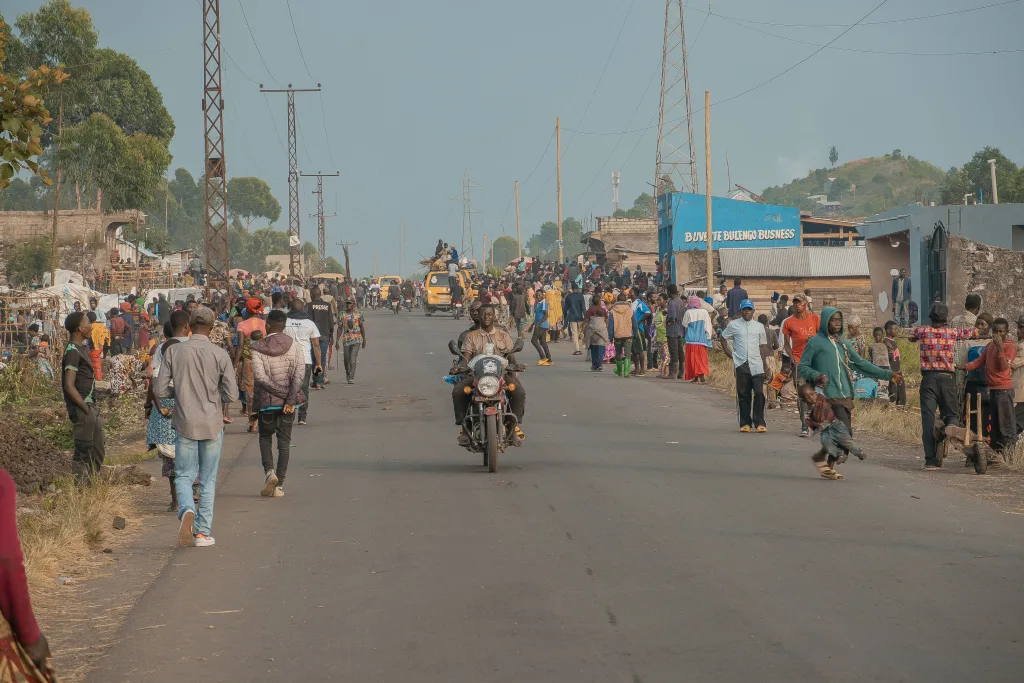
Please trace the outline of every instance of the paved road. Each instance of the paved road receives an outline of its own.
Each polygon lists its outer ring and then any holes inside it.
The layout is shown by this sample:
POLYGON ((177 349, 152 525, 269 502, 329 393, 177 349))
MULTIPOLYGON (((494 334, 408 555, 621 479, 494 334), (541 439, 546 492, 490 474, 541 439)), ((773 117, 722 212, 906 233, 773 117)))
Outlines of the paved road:
POLYGON ((807 458, 811 445, 788 434, 740 435, 726 399, 705 389, 593 375, 559 343, 554 367, 528 371, 527 445, 503 458, 503 471, 490 476, 454 444, 449 387, 440 381, 449 361, 444 345, 461 327, 447 318, 370 313, 371 348, 363 355, 358 386, 337 384, 314 395, 310 425, 299 430, 284 499, 260 499, 262 476, 255 441, 236 461, 222 463, 212 550, 181 548, 131 613, 118 642, 91 682, 335 681, 445 683, 759 681, 1019 681, 1024 670, 1021 518, 912 475, 875 465, 850 463, 845 483, 816 479, 807 458))

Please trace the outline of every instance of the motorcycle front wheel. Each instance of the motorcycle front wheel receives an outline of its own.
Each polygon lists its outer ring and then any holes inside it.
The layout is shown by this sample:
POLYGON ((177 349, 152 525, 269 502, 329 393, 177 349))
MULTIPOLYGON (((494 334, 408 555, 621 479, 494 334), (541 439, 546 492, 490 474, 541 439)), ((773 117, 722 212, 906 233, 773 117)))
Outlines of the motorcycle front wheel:
POLYGON ((485 461, 488 467, 488 471, 491 473, 497 472, 498 466, 498 435, 497 420, 495 415, 486 415, 485 426, 485 461))

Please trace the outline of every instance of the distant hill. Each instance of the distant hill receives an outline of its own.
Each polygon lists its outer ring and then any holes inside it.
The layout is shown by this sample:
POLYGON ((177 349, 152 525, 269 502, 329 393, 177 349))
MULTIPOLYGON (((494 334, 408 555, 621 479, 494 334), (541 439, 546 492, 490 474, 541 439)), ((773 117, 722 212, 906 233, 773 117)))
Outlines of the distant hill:
POLYGON ((832 169, 823 168, 810 171, 807 177, 795 180, 785 185, 767 188, 761 193, 768 203, 797 207, 820 216, 833 212, 808 196, 827 195, 828 201, 839 201, 842 205, 840 215, 861 217, 868 216, 917 201, 927 202, 940 200, 940 184, 946 173, 934 165, 911 156, 904 156, 899 149, 882 157, 857 159, 832 169))

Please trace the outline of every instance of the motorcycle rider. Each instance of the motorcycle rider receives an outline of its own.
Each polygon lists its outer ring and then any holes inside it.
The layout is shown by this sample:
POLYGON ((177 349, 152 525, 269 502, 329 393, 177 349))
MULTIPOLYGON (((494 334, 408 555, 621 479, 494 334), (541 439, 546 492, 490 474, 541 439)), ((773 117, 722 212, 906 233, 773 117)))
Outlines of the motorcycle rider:
POLYGON ((379 304, 381 288, 378 282, 374 281, 369 286, 370 305, 376 308, 379 304))
MULTIPOLYGON (((464 362, 468 364, 472 358, 484 352, 487 344, 493 344, 494 354, 505 356, 509 363, 505 373, 506 391, 511 411, 521 425, 524 417, 526 393, 521 380, 512 376, 510 370, 516 362, 513 350, 514 343, 510 335, 495 324, 497 317, 495 308, 489 304, 481 304, 477 310, 478 328, 468 330, 460 346, 464 362), (515 390, 509 390, 508 386, 515 386, 515 390)), ((468 435, 462 431, 462 426, 470 407, 471 395, 465 392, 466 387, 472 386, 473 377, 468 375, 454 386, 452 394, 455 421, 460 429, 458 440, 460 445, 466 445, 470 443, 468 435)), ((517 424, 515 431, 516 443, 521 442, 525 435, 517 424)))
POLYGON ((472 332, 480 328, 479 312, 483 304, 479 300, 475 300, 470 305, 468 309, 468 314, 472 323, 470 327, 461 333, 458 339, 458 346, 461 350, 467 336, 472 332))
POLYGON ((454 285, 450 287, 450 298, 453 311, 457 305, 455 304, 463 303, 465 292, 463 287, 456 281, 454 285))
POLYGON ((393 285, 388 288, 388 306, 394 308, 396 305, 399 309, 401 305, 402 294, 399 287, 393 285))
POLYGON ((410 280, 407 280, 401 284, 401 293, 405 300, 406 309, 411 311, 412 305, 415 295, 415 288, 413 284, 410 280))

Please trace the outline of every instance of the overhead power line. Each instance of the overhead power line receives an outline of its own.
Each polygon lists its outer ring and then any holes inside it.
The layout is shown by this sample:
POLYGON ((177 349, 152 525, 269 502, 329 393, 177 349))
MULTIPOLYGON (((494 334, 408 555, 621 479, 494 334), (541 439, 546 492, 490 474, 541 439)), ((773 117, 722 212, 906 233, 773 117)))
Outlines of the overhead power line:
POLYGON ((244 7, 242 4, 242 0, 238 0, 238 4, 241 10, 242 15, 251 39, 259 57, 272 81, 276 84, 280 86, 280 84, 270 70, 260 50, 247 18, 244 7))
MULTIPOLYGON (((1000 7, 1013 4, 1018 4, 1022 0, 1006 0, 996 3, 982 6, 944 12, 936 14, 860 23, 861 26, 869 26, 893 24, 918 21, 957 15, 1000 7)), ((788 23, 761 21, 735 17, 730 17, 694 7, 695 11, 719 17, 719 18, 751 24, 767 26, 799 28, 840 28, 849 26, 849 24, 829 23, 788 23)))
POLYGON ((296 42, 303 65, 311 81, 317 81, 310 72, 302 50, 301 43, 298 36, 291 7, 290 0, 286 0, 286 6, 288 11, 291 24, 296 42))
POLYGON ((785 41, 811 46, 831 49, 832 50, 868 54, 876 54, 892 56, 921 56, 932 57, 988 55, 1005 53, 1024 52, 1024 48, 975 51, 927 52, 887 51, 824 45, 780 35, 750 26, 731 18, 715 14, 708 14, 750 31, 785 41))

